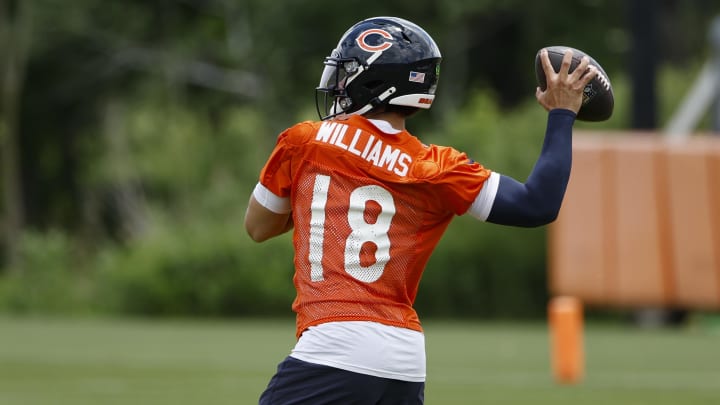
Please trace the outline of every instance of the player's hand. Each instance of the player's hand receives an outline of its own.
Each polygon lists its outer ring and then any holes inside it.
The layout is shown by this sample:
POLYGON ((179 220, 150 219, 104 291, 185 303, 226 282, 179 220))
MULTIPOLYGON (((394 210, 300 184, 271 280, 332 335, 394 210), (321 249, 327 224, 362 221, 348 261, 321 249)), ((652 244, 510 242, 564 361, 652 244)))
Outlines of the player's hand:
POLYGON ((536 90, 536 97, 539 103, 548 111, 558 108, 570 110, 577 114, 582 105, 584 87, 597 75, 597 69, 593 66, 589 64, 589 58, 585 56, 573 72, 569 74, 572 58, 572 51, 568 49, 565 53, 558 73, 555 73, 548 56, 547 50, 543 49, 540 55, 546 77, 547 88, 543 92, 539 86, 536 90))

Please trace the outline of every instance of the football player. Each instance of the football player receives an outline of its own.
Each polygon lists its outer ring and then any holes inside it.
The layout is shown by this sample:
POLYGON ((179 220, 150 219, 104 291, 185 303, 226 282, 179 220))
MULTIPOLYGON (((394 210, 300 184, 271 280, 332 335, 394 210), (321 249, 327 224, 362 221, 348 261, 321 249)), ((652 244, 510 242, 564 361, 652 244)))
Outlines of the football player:
POLYGON ((572 126, 581 105, 583 88, 596 74, 586 58, 569 74, 571 53, 566 53, 560 72, 555 74, 545 52, 542 57, 548 85, 545 91, 536 90, 536 99, 549 112, 543 148, 526 183, 492 171, 453 148, 424 144, 405 129, 405 120, 419 110, 433 106, 442 55, 432 37, 418 25, 397 17, 378 17, 364 20, 349 28, 327 59, 316 94, 320 121, 299 123, 281 133, 251 196, 245 219, 246 230, 257 243, 293 229, 296 298, 292 306, 297 315, 297 342, 288 357, 281 362, 260 399, 260 404, 423 404, 426 372, 425 345, 421 324, 413 306, 421 277, 430 255, 454 216, 468 214, 482 221, 530 228, 552 222, 558 213, 570 174, 572 126))

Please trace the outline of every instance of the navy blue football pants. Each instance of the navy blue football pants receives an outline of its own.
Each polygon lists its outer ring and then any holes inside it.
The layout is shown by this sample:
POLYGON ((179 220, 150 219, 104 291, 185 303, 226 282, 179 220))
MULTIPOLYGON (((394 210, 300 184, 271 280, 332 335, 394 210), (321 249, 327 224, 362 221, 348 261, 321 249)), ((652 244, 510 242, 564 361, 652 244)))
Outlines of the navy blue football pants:
POLYGON ((293 405, 297 404, 322 405, 418 405, 424 404, 424 382, 409 382, 366 375, 339 369, 332 367, 305 362, 288 356, 284 361, 279 364, 277 370, 260 398, 259 405, 293 405))

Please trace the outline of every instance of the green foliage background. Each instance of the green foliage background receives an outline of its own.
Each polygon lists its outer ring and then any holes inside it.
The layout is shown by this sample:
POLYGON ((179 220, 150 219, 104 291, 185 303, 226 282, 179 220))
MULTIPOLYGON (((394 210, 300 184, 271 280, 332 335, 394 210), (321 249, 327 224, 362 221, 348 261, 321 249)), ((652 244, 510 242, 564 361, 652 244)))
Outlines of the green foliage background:
MULTIPOLYGON (((539 2, 507 1, 387 1, 369 6, 367 2, 183 0, 106 2, 98 0, 28 0, 32 34, 19 108, 20 132, 19 149, 24 211, 22 232, 14 241, 20 260, 10 263, 7 238, 0 261, 0 311, 15 313, 88 313, 180 316, 289 315, 293 296, 291 235, 257 245, 244 234, 243 217, 248 198, 279 131, 297 121, 315 118, 313 92, 323 59, 346 28, 361 18, 385 14, 402 16, 421 24, 435 37, 445 56, 436 107, 409 122, 410 131, 427 142, 453 145, 494 170, 523 180, 530 172, 542 144, 546 114, 534 101, 533 57, 539 47, 562 43, 586 50, 604 65, 614 84, 617 108, 612 119, 602 124, 577 124, 580 129, 623 129, 629 125, 631 92, 626 71, 632 49, 624 1, 539 2)), ((431 260, 423 280, 417 305, 422 316, 533 317, 543 314, 547 297, 545 274, 545 229, 506 228, 459 217, 451 226, 431 260)), ((658 90, 661 126, 687 89, 706 54, 705 37, 709 19, 720 6, 712 1, 660 2, 659 35, 664 42, 658 90)), ((8 120, 7 108, 0 120, 8 120)))

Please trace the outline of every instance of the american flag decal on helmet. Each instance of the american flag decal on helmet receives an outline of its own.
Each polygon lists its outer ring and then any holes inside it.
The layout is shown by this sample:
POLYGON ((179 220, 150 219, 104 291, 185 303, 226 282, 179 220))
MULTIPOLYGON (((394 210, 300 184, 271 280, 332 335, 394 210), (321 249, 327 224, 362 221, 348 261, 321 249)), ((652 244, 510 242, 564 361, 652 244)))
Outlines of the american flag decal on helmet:
POLYGON ((425 79, 425 73, 423 73, 411 71, 409 75, 409 81, 412 82, 420 83, 424 83, 425 79))

